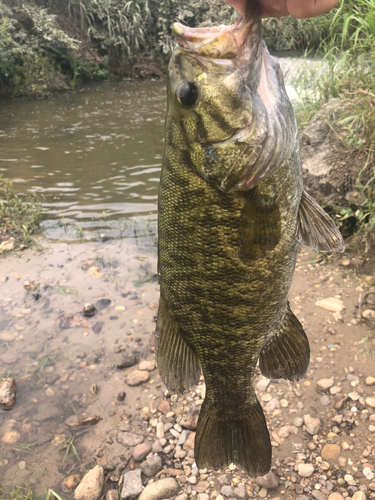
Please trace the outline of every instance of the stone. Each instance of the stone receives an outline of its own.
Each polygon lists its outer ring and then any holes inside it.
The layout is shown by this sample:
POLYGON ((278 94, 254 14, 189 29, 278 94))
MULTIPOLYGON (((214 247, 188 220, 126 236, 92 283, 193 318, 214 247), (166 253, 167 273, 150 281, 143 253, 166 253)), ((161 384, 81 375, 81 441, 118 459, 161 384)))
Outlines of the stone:
POLYGON ((330 298, 323 299, 316 302, 315 305, 316 306, 325 310, 332 312, 341 312, 345 307, 342 300, 335 297, 328 297, 330 298))
POLYGON ((16 403, 16 391, 17 393, 16 382, 14 378, 8 377, 0 381, 0 407, 7 410, 12 408, 16 403))
POLYGON ((323 448, 322 447, 321 455, 322 459, 329 462, 329 461, 334 460, 339 456, 340 452, 340 446, 335 444, 325 444, 323 448))
POLYGON ((276 398, 272 398, 264 407, 264 411, 268 413, 272 413, 275 409, 279 408, 280 404, 279 400, 276 398))
POLYGON ((85 303, 84 306, 83 311, 83 315, 86 317, 90 317, 94 316, 95 312, 96 312, 96 308, 93 304, 89 303, 85 303))
POLYGON ((123 485, 121 493, 121 498, 124 500, 138 497, 142 493, 143 487, 141 477, 141 469, 134 469, 136 470, 126 472, 123 477, 123 485))
POLYGON ((143 442, 143 443, 136 445, 133 450, 133 459, 136 461, 142 461, 151 451, 152 447, 151 443, 147 442, 143 442))
POLYGON ((299 464, 298 465, 298 470, 297 468, 298 474, 299 476, 304 477, 309 477, 313 474, 314 470, 314 466, 312 464, 308 463, 301 463, 299 464))
POLYGON ((352 500, 366 500, 366 496, 364 492, 362 491, 359 491, 355 492, 352 498, 352 500))
POLYGON ((141 469, 144 474, 149 477, 153 477, 154 476, 161 470, 162 470, 162 460, 158 455, 154 455, 150 457, 147 460, 141 464, 141 469))
POLYGON ((17 431, 7 431, 9 432, 5 432, 1 439, 2 442, 9 445, 13 445, 18 442, 21 438, 21 434, 17 431))
POLYGON ((375 319, 375 310, 367 309, 362 312, 362 317, 366 319, 375 319))
POLYGON ((0 333, 0 341, 6 342, 10 342, 14 341, 15 337, 15 335, 9 332, 2 332, 4 333, 0 333))
POLYGON ((220 485, 224 485, 232 483, 231 482, 231 476, 228 474, 220 474, 222 475, 218 476, 217 481, 220 485))
POLYGON ((317 382, 318 387, 319 387, 324 390, 328 390, 329 389, 333 386, 334 382, 332 379, 328 379, 328 378, 326 379, 322 379, 318 381, 317 382))
POLYGON ((221 487, 220 493, 225 497, 232 497, 234 496, 234 492, 232 487, 229 485, 225 485, 221 487))
POLYGON ((170 411, 171 409, 170 404, 168 400, 162 400, 158 406, 158 408, 157 409, 165 415, 167 415, 170 411))
POLYGON ((375 385, 375 378, 371 376, 370 376, 365 379, 365 384, 369 386, 371 386, 375 385))
POLYGON ((62 484, 62 488, 64 492, 68 492, 76 488, 79 484, 82 478, 80 474, 76 474, 68 476, 64 479, 62 484))
POLYGON ((330 402, 330 400, 329 396, 325 395, 323 395, 320 399, 320 403, 324 406, 329 406, 330 402))
POLYGON ((92 469, 88 471, 82 479, 80 483, 75 490, 74 495, 74 500, 97 500, 100 496, 101 492, 104 482, 104 470, 101 466, 97 465, 92 469))
POLYGON ((185 493, 182 494, 175 497, 175 500, 186 500, 188 499, 188 495, 185 493))
POLYGON ((327 500, 327 498, 321 491, 317 490, 313 490, 312 493, 312 497, 316 500, 327 500))
POLYGON ((288 425, 280 428, 278 434, 280 438, 287 438, 291 435, 297 435, 298 433, 298 428, 295 426, 288 425))
POLYGON ((371 408, 375 408, 375 396, 371 396, 373 397, 367 397, 365 400, 366 405, 370 406, 371 408))
POLYGON ((143 443, 144 439, 144 435, 137 434, 130 432, 124 431, 120 431, 122 432, 117 433, 116 439, 119 444, 121 444, 132 447, 137 445, 143 443))
POLYGON ((209 500, 209 495, 205 493, 200 493, 199 496, 199 500, 209 500))
POLYGON ((306 431, 311 435, 315 435, 318 433, 320 426, 320 419, 312 417, 309 415, 304 415, 304 422, 306 427, 306 431))
POLYGON ((193 431, 187 430, 183 430, 181 433, 179 438, 177 444, 178 445, 182 446, 186 441, 188 437, 191 433, 193 431))
POLYGON ((210 483, 207 481, 199 481, 196 485, 194 489, 196 491, 199 493, 202 493, 207 490, 208 487, 209 489, 210 483))
POLYGON ((180 487, 176 480, 172 478, 166 478, 147 485, 141 494, 138 500, 159 500, 168 499, 176 495, 179 491, 180 487))
POLYGON ((261 487, 263 487, 267 489, 275 489, 277 488, 279 484, 279 480, 277 476, 271 471, 266 474, 266 475, 262 476, 258 476, 255 480, 256 484, 261 487))
POLYGON ((239 498, 245 498, 246 494, 246 490, 245 485, 241 483, 240 485, 235 488, 234 489, 235 496, 239 498))
POLYGON ((144 371, 136 370, 128 375, 126 382, 129 386, 137 386, 149 380, 150 375, 148 371, 144 371))
POLYGON ((123 351, 122 357, 118 362, 116 366, 117 369, 124 369, 132 366, 136 364, 137 359, 135 355, 131 354, 130 354, 125 351, 124 353, 123 351))
POLYGON ((34 282, 26 281, 25 281, 23 285, 25 289, 25 290, 30 291, 35 291, 37 287, 35 283, 34 282))
POLYGON ((197 426, 198 419, 200 411, 200 407, 198 406, 191 406, 186 414, 183 415, 183 417, 180 422, 179 422, 181 426, 191 430, 195 430, 197 426))
POLYGON ((340 493, 336 492, 335 492, 331 494, 330 494, 328 498, 328 500, 344 500, 344 498, 340 493))
POLYGON ((140 371, 153 371, 155 368, 155 362, 154 360, 150 361, 145 360, 141 362, 138 367, 140 371))
POLYGON ((267 388, 271 381, 270 379, 262 379, 258 381, 256 385, 256 389, 260 392, 265 392, 267 388))
POLYGON ((160 441, 161 440, 156 440, 152 445, 152 453, 158 453, 162 452, 163 449, 161 444, 160 441))
POLYGON ((293 422, 293 423, 297 428, 302 427, 303 423, 303 419, 300 417, 296 417, 293 422))
POLYGON ((113 489, 112 490, 108 490, 106 494, 105 500, 119 500, 119 494, 117 490, 113 489))

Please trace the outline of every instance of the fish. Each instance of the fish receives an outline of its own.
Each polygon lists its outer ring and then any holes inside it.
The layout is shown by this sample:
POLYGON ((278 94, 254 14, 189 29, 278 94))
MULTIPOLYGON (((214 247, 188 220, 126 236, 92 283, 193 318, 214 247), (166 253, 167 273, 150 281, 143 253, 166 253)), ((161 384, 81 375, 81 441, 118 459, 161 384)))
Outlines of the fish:
POLYGON ((299 243, 323 252, 344 251, 344 243, 340 232, 326 212, 304 191, 296 121, 284 84, 282 72, 278 63, 269 53, 262 39, 261 14, 258 0, 250 0, 244 16, 239 15, 233 25, 207 28, 191 28, 175 22, 172 29, 176 44, 168 68, 165 144, 158 200, 158 271, 160 287, 160 300, 155 335, 155 353, 160 376, 170 393, 183 394, 199 382, 202 371, 206 386, 206 395, 201 407, 195 440, 195 458, 198 468, 221 469, 232 462, 252 476, 264 475, 270 470, 272 458, 270 437, 264 414, 253 385, 254 376, 258 361, 261 374, 271 379, 299 380, 306 372, 310 355, 309 342, 301 324, 290 308, 288 295, 294 271, 299 243))

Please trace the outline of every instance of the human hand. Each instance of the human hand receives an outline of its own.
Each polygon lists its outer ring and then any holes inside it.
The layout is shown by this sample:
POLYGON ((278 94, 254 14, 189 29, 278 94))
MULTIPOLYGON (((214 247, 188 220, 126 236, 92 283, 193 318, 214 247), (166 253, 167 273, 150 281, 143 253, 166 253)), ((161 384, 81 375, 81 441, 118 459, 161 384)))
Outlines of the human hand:
MULTIPOLYGON (((285 16, 289 14, 297 18, 302 18, 315 17, 332 9, 340 0, 260 0, 261 12, 263 18, 270 17, 278 17, 285 16)), ((224 0, 229 4, 233 6, 240 14, 245 14, 247 0, 224 0)))

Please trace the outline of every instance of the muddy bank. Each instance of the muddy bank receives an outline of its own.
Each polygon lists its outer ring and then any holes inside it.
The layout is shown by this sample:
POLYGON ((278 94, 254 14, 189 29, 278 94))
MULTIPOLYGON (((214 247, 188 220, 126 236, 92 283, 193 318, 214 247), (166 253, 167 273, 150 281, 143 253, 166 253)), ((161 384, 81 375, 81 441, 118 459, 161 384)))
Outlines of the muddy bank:
POLYGON ((375 498, 374 463, 375 438, 374 379, 375 375, 373 326, 361 313, 375 308, 368 293, 374 289, 374 273, 361 271, 355 258, 325 259, 306 249, 300 254, 290 296, 292 307, 306 329, 312 348, 311 362, 306 377, 298 383, 265 380, 258 372, 255 384, 265 412, 273 446, 272 475, 256 482, 234 467, 218 472, 198 471, 194 464, 193 444, 197 419, 205 392, 204 382, 183 397, 169 394, 162 385, 153 362, 153 335, 159 295, 156 279, 156 250, 141 250, 130 241, 114 241, 106 243, 50 244, 34 252, 26 250, 20 257, 12 256, 0 262, 1 290, 0 375, 16 378, 17 402, 14 408, 0 413, 0 478, 7 492, 14 486, 30 485, 37 498, 43 498, 49 487, 66 498, 71 498, 78 479, 63 484, 64 479, 73 475, 82 475, 97 464, 104 468, 105 483, 102 492, 119 489, 124 499, 131 496, 126 489, 130 471, 135 470, 141 488, 167 477, 177 478, 177 488, 166 494, 184 500, 198 496, 200 500, 219 497, 241 498, 326 499, 334 493, 350 498, 363 492, 368 499, 375 498), (318 307, 316 302, 330 298, 337 305, 334 312, 318 307), (86 307, 86 317, 83 312, 86 302, 96 308, 86 307))

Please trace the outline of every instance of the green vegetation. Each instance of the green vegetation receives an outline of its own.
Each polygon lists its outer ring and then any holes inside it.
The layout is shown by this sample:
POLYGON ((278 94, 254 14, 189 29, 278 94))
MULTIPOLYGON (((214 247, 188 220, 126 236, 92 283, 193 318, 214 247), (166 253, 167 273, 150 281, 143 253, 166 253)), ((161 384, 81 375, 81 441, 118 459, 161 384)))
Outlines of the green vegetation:
POLYGON ((10 491, 8 492, 7 493, 0 482, 0 500, 34 500, 34 495, 30 487, 15 487, 10 491))
POLYGON ((2 179, 0 175, 0 254, 5 251, 30 246, 33 242, 32 237, 39 233, 42 213, 41 204, 42 198, 34 193, 30 193, 21 197, 14 192, 13 183, 7 180, 2 179))

